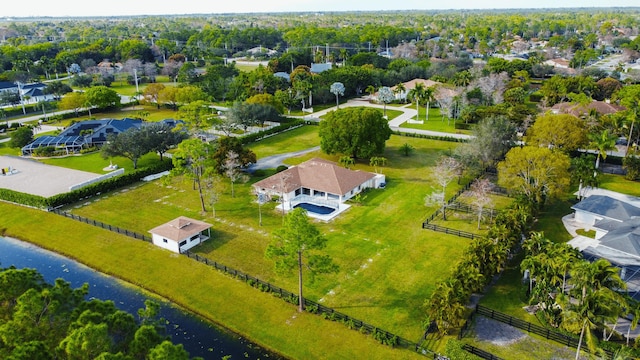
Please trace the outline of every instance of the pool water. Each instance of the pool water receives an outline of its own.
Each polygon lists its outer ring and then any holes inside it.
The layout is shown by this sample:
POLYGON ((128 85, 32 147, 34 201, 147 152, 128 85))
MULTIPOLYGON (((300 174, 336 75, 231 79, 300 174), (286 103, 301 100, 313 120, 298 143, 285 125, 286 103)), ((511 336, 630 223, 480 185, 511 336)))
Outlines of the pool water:
POLYGON ((327 215, 333 213, 336 209, 324 206, 307 203, 300 203, 296 205, 295 204, 294 208, 301 207, 308 211, 313 213, 323 215, 327 215))

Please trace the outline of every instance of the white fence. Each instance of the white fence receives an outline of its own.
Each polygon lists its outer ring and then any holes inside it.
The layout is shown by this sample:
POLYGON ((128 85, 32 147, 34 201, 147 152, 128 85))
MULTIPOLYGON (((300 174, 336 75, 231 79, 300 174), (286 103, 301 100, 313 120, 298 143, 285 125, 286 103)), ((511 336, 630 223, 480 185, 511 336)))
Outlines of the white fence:
POLYGON ((89 185, 95 183, 102 181, 106 179, 114 177, 120 175, 124 173, 124 167, 119 169, 111 172, 92 179, 86 181, 78 184, 73 185, 69 187, 69 191, 72 191, 89 185))

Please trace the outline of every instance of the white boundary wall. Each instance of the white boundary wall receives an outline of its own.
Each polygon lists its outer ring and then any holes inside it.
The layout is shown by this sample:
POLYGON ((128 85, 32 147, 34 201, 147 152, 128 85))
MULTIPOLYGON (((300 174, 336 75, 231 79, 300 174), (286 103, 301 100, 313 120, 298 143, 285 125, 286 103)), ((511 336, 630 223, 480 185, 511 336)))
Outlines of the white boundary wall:
POLYGON ((73 185, 69 187, 69 191, 72 191, 89 185, 95 183, 102 181, 106 179, 114 177, 120 175, 124 173, 124 167, 119 169, 111 172, 100 176, 81 183, 73 185))

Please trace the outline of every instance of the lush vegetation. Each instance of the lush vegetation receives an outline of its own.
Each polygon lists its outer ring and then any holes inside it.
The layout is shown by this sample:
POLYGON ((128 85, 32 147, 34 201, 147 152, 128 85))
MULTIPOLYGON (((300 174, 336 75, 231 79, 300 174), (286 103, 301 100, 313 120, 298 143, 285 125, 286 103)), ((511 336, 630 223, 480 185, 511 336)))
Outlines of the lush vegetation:
POLYGON ((146 359, 165 359, 188 360, 189 356, 182 346, 172 344, 161 319, 158 315, 159 306, 148 299, 144 308, 138 311, 138 320, 131 314, 117 309, 113 301, 85 300, 89 287, 88 283, 77 289, 71 288, 70 284, 62 279, 57 279, 54 284, 47 284, 40 273, 32 269, 0 268, 0 282, 2 286, 0 293, 0 332, 2 340, 0 347, 0 356, 9 359, 67 359, 90 358, 108 359, 116 357, 123 360, 146 359))
MULTIPOLYGON (((69 113, 51 118, 65 126, 88 117, 116 114, 151 120, 179 116, 191 138, 177 146, 171 180, 135 186, 114 196, 121 187, 132 183, 156 161, 145 152, 159 150, 129 133, 102 150, 121 166, 148 168, 80 191, 47 200, 2 190, 3 198, 38 206, 64 204, 101 193, 95 199, 73 207, 73 212, 140 232, 182 214, 215 222, 215 240, 197 249, 198 254, 292 289, 297 282, 276 272, 264 256, 269 237, 283 224, 273 202, 258 206, 249 185, 273 170, 244 175, 238 169, 260 157, 319 146, 323 149, 287 161, 294 165, 317 155, 357 169, 385 173, 388 186, 361 194, 338 219, 317 226, 328 242, 324 251, 339 265, 340 272, 327 274, 304 290, 308 296, 408 338, 417 338, 427 324, 436 324, 440 335, 456 331, 466 317, 465 303, 501 271, 504 278, 485 296, 486 302, 518 316, 531 318, 520 309, 525 302, 546 303, 549 290, 559 292, 552 309, 538 313, 546 325, 581 335, 590 347, 599 346, 590 335, 609 330, 606 324, 636 305, 603 307, 598 304, 623 304, 607 286, 585 286, 577 272, 591 266, 571 256, 563 263, 568 235, 560 222, 574 201, 567 191, 586 186, 600 186, 636 196, 640 165, 635 144, 640 136, 640 76, 628 65, 640 57, 637 10, 582 9, 574 11, 476 12, 431 12, 349 13, 299 17, 291 14, 196 16, 176 18, 98 19, 94 22, 36 21, 0 23, 6 39, 0 46, 0 80, 30 82, 66 75, 70 78, 49 83, 44 91, 55 97, 52 106, 37 104, 36 110, 66 109, 69 113), (399 114, 397 105, 416 109, 417 115, 402 131, 413 129, 474 134, 465 144, 391 135, 381 111, 343 106, 346 100, 366 94, 379 103, 390 120, 399 114), (477 222, 455 213, 445 220, 449 198, 469 180, 480 177, 462 198, 478 208, 477 222), (418 224, 439 208, 442 216, 432 223, 485 235, 472 241, 420 229, 418 224), (486 196, 493 180, 514 198, 495 206, 506 210, 482 225, 483 206, 497 198, 486 196), (323 117, 319 127, 303 126, 304 120, 285 118, 284 114, 302 115, 335 106, 340 109, 323 117), (518 282, 522 263, 539 279, 526 296, 518 282), (545 247, 545 251, 514 254, 521 236, 530 238, 524 247, 545 247), (600 173, 600 169, 621 163, 627 179, 600 173), (234 58, 266 61, 266 66, 235 65, 234 58), (134 107, 120 111, 119 95, 131 96, 134 107), (225 137, 207 144, 212 132, 225 136, 243 134, 241 141, 225 137), (576 72, 553 66, 544 60, 566 61, 576 72), (314 64, 332 64, 326 71, 311 71, 314 64), (551 241, 528 234, 531 225, 551 241), (593 156, 580 156, 578 149, 589 149, 593 156), (599 59, 616 63, 606 67, 596 64, 599 59), (566 281, 573 285, 573 291, 563 292, 566 281), (395 56, 377 54, 388 47, 395 56), (542 114, 554 106, 560 114, 542 114), (439 258, 460 260, 447 265, 439 258), (497 178, 484 172, 497 169, 497 178), (516 139, 527 143, 514 147, 516 139)), ((104 161, 91 154, 74 158, 46 159, 50 163, 99 172, 104 161)), ((2 119, 19 113, 20 96, 4 93, 0 101, 15 108, 0 111, 2 119)), ((14 149, 29 141, 29 128, 9 128, 14 149)), ((609 267, 599 263, 609 285, 622 288, 609 267)), ((292 343, 280 339, 288 353, 304 357, 306 349, 292 350, 292 343)), ((161 153, 180 142, 176 139, 160 149, 161 153)), ((267 342, 269 337, 257 330, 256 338, 267 342)), ((451 341, 452 354, 460 348, 451 341)))

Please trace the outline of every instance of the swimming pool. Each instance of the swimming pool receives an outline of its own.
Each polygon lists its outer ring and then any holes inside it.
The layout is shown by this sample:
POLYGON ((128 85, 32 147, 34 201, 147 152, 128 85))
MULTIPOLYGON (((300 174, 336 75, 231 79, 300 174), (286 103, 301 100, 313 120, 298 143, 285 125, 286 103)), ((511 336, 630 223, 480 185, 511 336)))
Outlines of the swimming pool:
POLYGON ((310 212, 321 215, 327 215, 332 213, 337 210, 336 209, 324 206, 312 204, 310 203, 300 203, 296 205, 295 204, 294 208, 301 207, 310 212))

